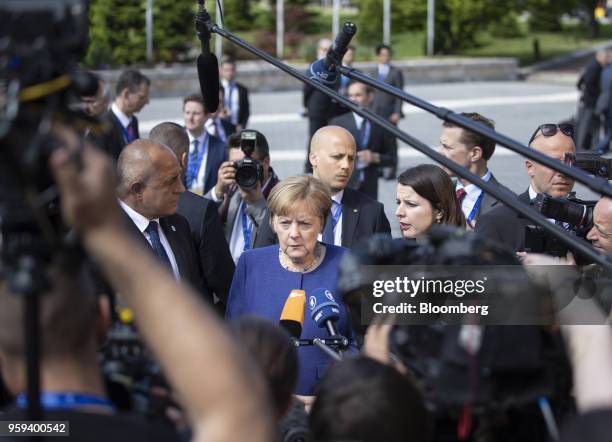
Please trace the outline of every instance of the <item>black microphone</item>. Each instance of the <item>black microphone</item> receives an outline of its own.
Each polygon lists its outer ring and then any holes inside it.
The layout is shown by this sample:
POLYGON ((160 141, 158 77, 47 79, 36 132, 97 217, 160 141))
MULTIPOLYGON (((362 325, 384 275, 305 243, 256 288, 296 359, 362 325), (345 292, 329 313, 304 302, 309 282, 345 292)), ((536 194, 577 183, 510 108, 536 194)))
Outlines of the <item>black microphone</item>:
POLYGON ((317 60, 310 65, 309 72, 309 77, 327 85, 333 85, 336 81, 338 72, 336 67, 341 64, 343 58, 348 48, 349 43, 357 31, 356 24, 349 22, 345 22, 342 28, 338 34, 332 46, 324 58, 317 60))
POLYGON ((340 309, 331 292, 327 289, 321 288, 316 288, 309 297, 308 302, 311 313, 312 320, 321 328, 326 328, 329 334, 334 337, 339 335, 338 334, 335 323, 340 317, 340 309))
POLYGON ((219 105, 219 71, 218 60, 215 54, 210 52, 210 42, 211 34, 210 29, 211 23, 211 18, 204 6, 204 0, 198 0, 199 8, 196 18, 196 32, 201 42, 202 50, 197 59, 197 66, 198 78, 206 112, 216 112, 219 105))

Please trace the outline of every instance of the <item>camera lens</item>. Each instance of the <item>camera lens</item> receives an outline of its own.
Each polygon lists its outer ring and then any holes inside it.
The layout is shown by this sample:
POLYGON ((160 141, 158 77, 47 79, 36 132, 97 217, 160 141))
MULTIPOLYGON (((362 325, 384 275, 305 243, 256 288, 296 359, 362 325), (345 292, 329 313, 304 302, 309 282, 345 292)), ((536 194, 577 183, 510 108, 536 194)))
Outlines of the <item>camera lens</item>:
POLYGON ((246 188, 251 188, 255 187, 257 182, 259 179, 259 171, 256 163, 242 160, 237 166, 236 171, 236 183, 240 186, 246 188))

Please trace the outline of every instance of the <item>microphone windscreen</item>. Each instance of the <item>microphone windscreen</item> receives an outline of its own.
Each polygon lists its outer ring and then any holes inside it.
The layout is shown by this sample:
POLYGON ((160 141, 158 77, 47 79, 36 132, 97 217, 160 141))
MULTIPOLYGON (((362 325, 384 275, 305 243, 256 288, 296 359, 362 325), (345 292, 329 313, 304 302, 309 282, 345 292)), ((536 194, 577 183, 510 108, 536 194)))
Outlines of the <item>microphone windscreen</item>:
POLYGON ((287 299, 283 308, 280 319, 280 325, 286 329, 293 338, 300 339, 304 322, 305 310, 305 304, 306 298, 305 291, 301 290, 292 290, 287 299))
POLYGON ((313 79, 322 83, 329 86, 333 86, 335 84, 337 76, 337 71, 334 69, 330 69, 326 67, 325 62, 325 58, 322 58, 315 61, 310 65, 309 70, 309 78, 313 79))
POLYGON ((219 70, 217 57, 212 53, 201 53, 197 59, 197 65, 198 77, 200 85, 201 93, 203 97, 204 104, 206 112, 216 112, 219 105, 219 70))
POLYGON ((312 320, 316 323, 318 327, 325 327, 325 323, 330 320, 335 320, 339 319, 340 309, 339 311, 339 306, 335 300, 332 293, 327 289, 320 288, 313 290, 309 297, 308 302, 312 320))

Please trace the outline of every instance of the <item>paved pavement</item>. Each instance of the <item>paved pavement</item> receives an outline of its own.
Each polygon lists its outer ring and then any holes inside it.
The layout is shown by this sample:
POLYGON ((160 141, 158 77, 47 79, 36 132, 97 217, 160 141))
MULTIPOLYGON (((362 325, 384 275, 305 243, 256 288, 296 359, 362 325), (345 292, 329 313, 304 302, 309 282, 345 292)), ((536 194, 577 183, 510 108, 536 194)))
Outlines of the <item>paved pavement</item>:
MULTIPOLYGON (((475 111, 495 120, 498 131, 523 142, 527 141, 536 126, 543 123, 558 122, 568 119, 574 114, 578 96, 575 87, 548 83, 522 82, 474 82, 407 86, 406 92, 458 112, 475 111)), ((272 165, 281 178, 301 172, 306 154, 307 134, 307 121, 299 115, 301 108, 301 94, 297 92, 253 93, 251 99, 252 114, 249 125, 265 134, 270 144, 272 165)), ((504 148, 498 147, 490 163, 490 169, 501 182, 517 193, 523 192, 528 184, 523 158, 504 148)), ((432 115, 406 104, 404 110, 406 117, 400 122, 400 128, 430 146, 437 147, 442 122, 432 115)), ((139 115, 141 131, 146 133, 158 122, 172 120, 181 122, 181 97, 154 99, 139 115)), ((393 228, 394 236, 400 236, 393 213, 395 204, 395 182, 381 181, 379 189, 379 199, 383 202, 393 228)), ((400 142, 400 170, 419 164, 432 162, 427 157, 400 142)), ((593 198, 594 194, 581 186, 577 186, 578 197, 593 198)))

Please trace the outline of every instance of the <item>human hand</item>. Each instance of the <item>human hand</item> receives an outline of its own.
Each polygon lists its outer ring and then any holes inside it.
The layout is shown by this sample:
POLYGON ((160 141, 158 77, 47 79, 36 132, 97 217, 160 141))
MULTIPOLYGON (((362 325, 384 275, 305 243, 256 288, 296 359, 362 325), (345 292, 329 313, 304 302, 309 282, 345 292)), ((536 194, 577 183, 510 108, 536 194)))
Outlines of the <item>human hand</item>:
POLYGON ((396 125, 399 123, 400 119, 400 114, 395 112, 389 116, 389 120, 392 124, 396 125))
POLYGON ((234 183, 235 185, 235 178, 236 168, 233 162, 227 161, 222 163, 218 171, 218 177, 217 182, 215 186, 215 193, 218 199, 221 199, 229 190, 234 183))
POLYGON ((372 164, 370 163, 375 163, 379 162, 377 160, 378 154, 373 152, 368 149, 364 149, 366 150, 361 150, 357 152, 357 159, 361 162, 366 165, 366 166, 372 164))
POLYGON ((248 204, 253 204, 264 197, 261 188, 261 181, 258 180, 255 186, 251 188, 247 188, 239 186, 239 190, 241 194, 243 200, 248 204))

